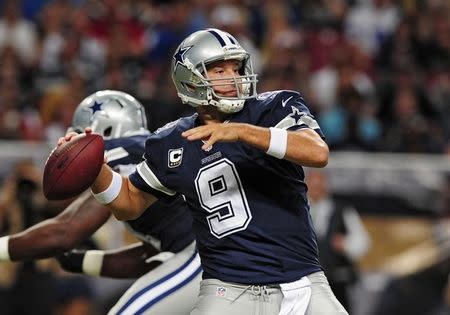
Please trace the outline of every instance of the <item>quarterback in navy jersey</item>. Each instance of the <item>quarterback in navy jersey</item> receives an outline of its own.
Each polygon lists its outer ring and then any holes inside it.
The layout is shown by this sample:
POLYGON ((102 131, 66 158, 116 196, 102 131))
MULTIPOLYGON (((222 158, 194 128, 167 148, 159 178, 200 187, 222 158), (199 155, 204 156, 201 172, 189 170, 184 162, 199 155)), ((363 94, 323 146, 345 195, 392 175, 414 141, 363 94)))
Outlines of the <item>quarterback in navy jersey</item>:
MULTIPOLYGON (((124 222, 128 229, 140 242, 118 249, 102 250, 88 250, 72 249, 106 223, 111 215, 110 211, 89 198, 90 192, 85 192, 68 206, 62 213, 55 217, 44 221, 20 233, 0 238, 0 242, 6 247, 6 253, 0 249, 0 260, 11 260, 16 261, 50 257, 57 255, 60 263, 67 270, 91 275, 118 278, 139 278, 124 294, 107 314, 180 314, 187 314, 192 308, 199 289, 201 274, 200 260, 196 251, 194 234, 192 230, 192 217, 181 195, 170 196, 160 199, 149 207, 139 218, 124 222)), ((74 114, 70 130, 81 132, 87 127, 92 127, 104 137, 105 153, 110 167, 126 177, 143 158, 145 141, 151 133, 146 129, 146 119, 143 106, 132 96, 122 92, 104 89, 89 96, 79 104, 74 114)))
MULTIPOLYGON (((315 236, 310 217, 302 167, 324 167, 328 161, 328 147, 324 141, 319 127, 309 112, 300 94, 289 91, 270 92, 256 95, 257 78, 253 71, 249 55, 231 34, 215 29, 207 29, 190 34, 175 51, 172 62, 172 77, 179 96, 182 102, 195 107, 197 114, 172 122, 154 133, 146 142, 145 160, 138 165, 135 172, 128 177, 120 177, 105 164, 91 187, 95 197, 101 204, 106 204, 119 221, 139 217, 143 210, 164 196, 183 194, 194 218, 194 226, 204 274, 199 293, 192 315, 216 314, 278 314, 283 315, 348 314, 332 293, 319 262, 315 236)), ((73 134, 68 134, 58 141, 58 145, 71 141, 73 134)))
MULTIPOLYGON (((318 259, 316 240, 309 213, 303 169, 298 164, 268 156, 265 152, 241 142, 233 143, 216 143, 207 151, 202 150, 202 141, 188 142, 181 134, 199 125, 199 116, 195 115, 183 118, 151 135, 146 144, 145 162, 139 165, 136 172, 129 177, 134 186, 161 198, 179 191, 184 195, 188 204, 193 211, 194 223, 204 270, 204 278, 217 278, 225 281, 249 284, 268 284, 293 281, 321 269, 318 259), (157 178, 159 182, 152 182, 152 178, 157 178), (173 152, 178 152, 175 159, 173 152)), ((300 94, 289 90, 260 94, 257 98, 248 100, 242 110, 227 117, 227 123, 248 123, 264 127, 282 126, 290 130, 311 128, 321 135, 319 127, 308 111, 300 94)))

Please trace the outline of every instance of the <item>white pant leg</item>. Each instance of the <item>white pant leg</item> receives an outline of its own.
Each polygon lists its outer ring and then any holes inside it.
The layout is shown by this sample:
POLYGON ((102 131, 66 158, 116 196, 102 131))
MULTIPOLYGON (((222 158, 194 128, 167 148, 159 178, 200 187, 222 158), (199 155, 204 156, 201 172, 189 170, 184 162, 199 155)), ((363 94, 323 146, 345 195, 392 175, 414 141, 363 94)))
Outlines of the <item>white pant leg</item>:
POLYGON ((310 302, 306 311, 305 315, 348 315, 348 313, 337 299, 332 291, 330 287, 327 279, 323 272, 317 272, 307 276, 311 283, 311 289, 312 289, 310 302))
POLYGON ((201 278, 202 270, 200 266, 200 259, 195 250, 195 241, 183 250, 153 270, 152 270, 137 280, 124 294, 108 314, 113 315, 143 314, 150 315, 176 315, 189 314, 194 305, 198 295, 201 278))

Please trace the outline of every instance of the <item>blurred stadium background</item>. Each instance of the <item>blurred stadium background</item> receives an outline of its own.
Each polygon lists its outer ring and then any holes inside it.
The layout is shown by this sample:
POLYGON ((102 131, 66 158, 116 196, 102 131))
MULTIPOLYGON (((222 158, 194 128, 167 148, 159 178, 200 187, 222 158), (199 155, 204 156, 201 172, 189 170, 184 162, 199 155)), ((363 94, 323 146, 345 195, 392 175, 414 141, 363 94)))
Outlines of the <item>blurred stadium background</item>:
MULTIPOLYGON (((245 0, 236 1, 200 0, 166 1, 134 0, 2 0, 0 4, 0 230, 2 235, 16 232, 62 211, 61 204, 45 202, 39 187, 43 164, 50 150, 69 125, 74 108, 85 96, 99 89, 118 89, 134 95, 146 106, 151 130, 192 111, 178 100, 168 70, 174 49, 188 33, 206 27, 218 27, 232 32, 253 55, 255 68, 260 75, 259 91, 290 89, 302 92, 323 130, 332 151, 327 173, 333 198, 352 205, 358 212, 371 241, 366 253, 354 262, 358 276, 350 288, 351 315, 395 314, 450 315, 450 55, 450 2, 446 0, 342 0, 269 1, 245 0)), ((52 259, 33 262, 0 264, 0 313, 9 315, 44 314, 104 314, 132 280, 96 279, 65 274, 52 259)), ((112 221, 92 238, 98 248, 113 248, 133 241, 119 223, 112 221)))

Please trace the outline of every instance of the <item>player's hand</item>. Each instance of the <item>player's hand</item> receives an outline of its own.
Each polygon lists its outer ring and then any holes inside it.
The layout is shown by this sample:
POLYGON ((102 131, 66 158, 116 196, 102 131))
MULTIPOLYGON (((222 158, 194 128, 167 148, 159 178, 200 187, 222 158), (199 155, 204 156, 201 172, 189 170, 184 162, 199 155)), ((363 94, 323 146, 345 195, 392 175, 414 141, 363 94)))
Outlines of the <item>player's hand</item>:
POLYGON ((81 250, 73 249, 71 250, 66 252, 60 255, 56 256, 57 261, 64 270, 76 273, 82 273, 82 267, 85 250, 81 250))
POLYGON ((217 142, 235 142, 240 140, 240 134, 244 132, 245 126, 244 124, 236 123, 214 123, 205 125, 193 128, 182 133, 183 137, 190 141, 201 140, 206 141, 202 147, 203 150, 207 151, 217 142))
POLYGON ((344 234, 340 233, 333 235, 333 237, 331 239, 331 245, 334 250, 340 253, 344 253, 345 251, 345 240, 346 238, 344 234))
MULTIPOLYGON (((58 139, 57 146, 58 147, 66 143, 71 141, 71 139, 75 136, 79 134, 73 131, 68 133, 63 137, 61 137, 58 139)), ((86 134, 88 134, 92 133, 92 129, 90 127, 86 127, 84 131, 85 131, 86 134)))
MULTIPOLYGON (((63 137, 61 137, 58 139, 57 146, 58 147, 72 140, 74 136, 78 135, 78 133, 74 132, 69 132, 63 137)), ((92 133, 92 129, 90 127, 86 127, 84 131, 86 135, 87 134, 91 134, 92 133)), ((104 163, 106 164, 107 162, 107 158, 105 154, 104 159, 104 163)))

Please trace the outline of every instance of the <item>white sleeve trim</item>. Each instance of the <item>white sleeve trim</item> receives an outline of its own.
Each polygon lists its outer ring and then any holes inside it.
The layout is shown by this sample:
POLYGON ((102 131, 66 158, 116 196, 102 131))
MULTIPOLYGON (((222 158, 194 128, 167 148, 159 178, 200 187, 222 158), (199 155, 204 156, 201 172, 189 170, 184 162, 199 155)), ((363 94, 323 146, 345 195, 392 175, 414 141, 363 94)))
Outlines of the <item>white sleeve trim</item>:
POLYGON ((297 121, 289 114, 274 126, 276 128, 284 129, 288 129, 294 126, 306 125, 308 128, 315 129, 319 129, 319 126, 316 120, 306 114, 300 117, 301 118, 297 121))
POLYGON ((9 240, 10 236, 2 236, 4 237, 0 237, 0 261, 10 261, 9 250, 9 240))
POLYGON ((171 190, 163 185, 162 184, 158 179, 156 176, 148 166, 145 161, 144 161, 139 164, 138 164, 136 169, 139 174, 150 187, 154 189, 162 192, 168 195, 172 196, 176 194, 176 192, 171 190))
POLYGON ((87 252, 86 250, 82 263, 82 269, 83 273, 88 275, 95 276, 100 276, 103 263, 104 253, 103 251, 99 250, 88 250, 87 252))
POLYGON ((113 149, 105 151, 105 153, 108 162, 120 159, 128 156, 130 154, 122 147, 118 147, 113 149))

